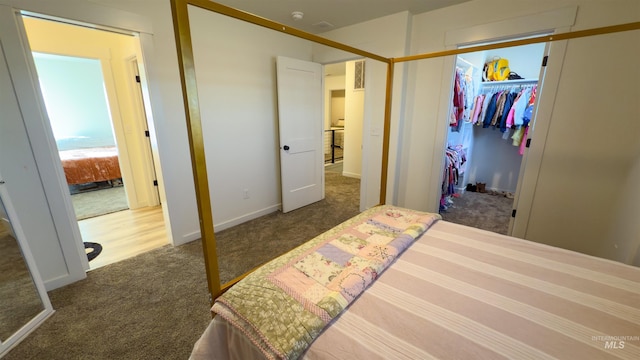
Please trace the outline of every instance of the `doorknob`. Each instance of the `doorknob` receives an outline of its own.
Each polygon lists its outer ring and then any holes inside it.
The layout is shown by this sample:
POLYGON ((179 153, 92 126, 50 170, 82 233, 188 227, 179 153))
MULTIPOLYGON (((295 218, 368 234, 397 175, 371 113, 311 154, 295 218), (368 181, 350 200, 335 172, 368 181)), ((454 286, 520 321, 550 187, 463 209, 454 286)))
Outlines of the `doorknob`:
POLYGON ((286 152, 287 151, 291 148, 287 145, 284 145, 283 148, 286 152))

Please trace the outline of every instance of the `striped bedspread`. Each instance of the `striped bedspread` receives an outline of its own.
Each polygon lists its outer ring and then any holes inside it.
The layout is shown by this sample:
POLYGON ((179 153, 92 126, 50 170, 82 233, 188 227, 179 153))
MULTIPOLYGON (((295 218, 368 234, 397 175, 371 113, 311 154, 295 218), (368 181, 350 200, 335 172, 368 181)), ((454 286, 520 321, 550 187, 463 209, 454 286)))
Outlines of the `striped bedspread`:
POLYGON ((450 223, 438 221, 420 238, 363 294, 322 333, 303 356, 307 359, 608 359, 640 359, 640 269, 618 263, 450 223))
POLYGON ((353 218, 284 255, 273 260, 255 271, 234 286, 216 300, 212 310, 242 331, 268 358, 290 359, 297 358, 322 331, 328 323, 338 315, 372 283, 402 252, 431 226, 436 220, 441 219, 439 215, 385 206, 380 206, 369 210, 353 218))

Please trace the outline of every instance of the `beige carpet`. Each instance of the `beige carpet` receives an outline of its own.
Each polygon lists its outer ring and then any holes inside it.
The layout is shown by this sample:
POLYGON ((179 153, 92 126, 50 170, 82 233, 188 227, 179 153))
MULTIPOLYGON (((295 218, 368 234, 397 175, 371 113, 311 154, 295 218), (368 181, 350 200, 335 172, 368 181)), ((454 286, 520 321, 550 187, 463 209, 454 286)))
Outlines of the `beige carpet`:
MULTIPOLYGON (((208 294, 200 240, 178 247, 168 246, 89 272, 87 279, 48 293, 56 313, 7 355, 4 360, 45 359, 128 359, 187 359, 194 344, 210 321, 208 294)), ((326 199, 288 214, 275 213, 221 232, 216 235, 219 249, 222 280, 227 281, 261 263, 296 246, 358 213, 358 196, 359 180, 340 176, 338 168, 333 172, 327 172, 326 199)), ((496 205, 510 199, 481 194, 466 195, 457 205, 459 210, 463 209, 461 202, 466 202, 477 215, 464 214, 458 217, 487 225, 497 218, 489 212, 503 207, 496 205)), ((445 218, 455 215, 454 211, 444 214, 445 218)))
POLYGON ((37 314, 41 312, 44 308, 30 274, 17 241, 4 221, 0 221, 0 340, 5 340, 37 314))
POLYGON ((337 173, 326 171, 325 199, 321 201, 286 214, 276 212, 223 231, 216 233, 217 248, 220 260, 221 280, 224 283, 252 269, 282 253, 286 252, 359 213, 359 180, 342 176, 337 173))
MULTIPOLYGON (((208 293, 200 240, 178 247, 167 246, 129 259, 91 271, 87 279, 48 293, 56 313, 38 329, 8 354, 3 360, 45 359, 50 360, 91 359, 187 359, 194 344, 210 321, 208 293)), ((358 213, 358 196, 359 180, 343 177, 335 173, 327 173, 326 199, 288 214, 275 213, 217 234, 222 278, 226 281, 262 262, 294 247, 358 213)))
POLYGON ((453 206, 449 207, 446 211, 441 213, 444 220, 456 223, 486 230, 502 234, 507 234, 514 200, 501 195, 491 195, 487 193, 470 192, 466 192, 458 198, 454 198, 453 206))

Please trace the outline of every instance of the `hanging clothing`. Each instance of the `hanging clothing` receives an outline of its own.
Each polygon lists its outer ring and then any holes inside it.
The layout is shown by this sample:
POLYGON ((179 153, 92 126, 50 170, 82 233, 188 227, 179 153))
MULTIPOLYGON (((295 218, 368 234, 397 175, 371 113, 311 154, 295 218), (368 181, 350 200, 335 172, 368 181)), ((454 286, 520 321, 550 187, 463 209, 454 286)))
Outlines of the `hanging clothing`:
POLYGON ((480 115, 482 111, 486 95, 482 94, 478 96, 477 96, 475 101, 473 114, 471 120, 472 124, 476 124, 480 115))
POLYGON ((490 121, 489 126, 491 126, 496 127, 496 123, 497 123, 499 118, 501 117, 504 110, 506 99, 508 92, 504 91, 502 91, 499 96, 497 102, 496 111, 490 121))
POLYGON ((454 82, 453 98, 452 101, 453 105, 452 110, 452 114, 450 118, 450 126, 457 129, 462 120, 462 118, 464 111, 464 98, 462 74, 460 69, 456 69, 456 72, 454 82))
POLYGON ((474 93, 472 76, 473 68, 469 68, 465 73, 461 68, 456 68, 452 101, 452 110, 450 114, 450 119, 449 123, 452 131, 458 132, 463 122, 471 122, 472 115, 474 104, 477 100, 473 94, 474 93))
POLYGON ((462 167, 466 161, 466 155, 461 146, 456 146, 454 147, 450 146, 446 149, 445 156, 445 164, 443 182, 442 191, 443 189, 443 194, 451 194, 455 193, 455 185, 458 185, 459 176, 461 173, 462 167))
POLYGON ((501 93, 494 93, 491 98, 488 104, 482 124, 483 124, 483 128, 488 128, 497 110, 498 105, 497 103, 501 93))
MULTIPOLYGON (((506 140, 510 138, 514 146, 521 147, 522 142, 526 140, 527 127, 532 117, 532 113, 536 98, 537 85, 524 86, 520 85, 514 86, 505 85, 496 89, 486 89, 484 93, 477 95, 473 103, 473 111, 471 111, 471 122, 484 128, 499 128, 503 134, 502 138, 506 140), (510 136, 510 128, 515 130, 512 136, 510 136)), ((522 147, 520 153, 524 152, 522 147)))
POLYGON ((523 155, 526 147, 528 132, 529 132, 529 127, 527 126, 528 127, 524 127, 524 132, 519 148, 519 154, 522 155, 523 155))
POLYGON ((506 98, 504 108, 502 115, 500 119, 500 123, 495 126, 499 127, 501 132, 506 132, 507 128, 506 124, 507 122, 507 118, 511 108, 515 100, 519 93, 517 93, 511 92, 506 95, 506 98))
POLYGON ((445 165, 443 175, 442 192, 440 202, 440 210, 444 212, 452 202, 451 197, 456 194, 455 185, 458 185, 460 176, 463 172, 463 166, 466 162, 466 155, 461 145, 447 147, 445 154, 445 165))

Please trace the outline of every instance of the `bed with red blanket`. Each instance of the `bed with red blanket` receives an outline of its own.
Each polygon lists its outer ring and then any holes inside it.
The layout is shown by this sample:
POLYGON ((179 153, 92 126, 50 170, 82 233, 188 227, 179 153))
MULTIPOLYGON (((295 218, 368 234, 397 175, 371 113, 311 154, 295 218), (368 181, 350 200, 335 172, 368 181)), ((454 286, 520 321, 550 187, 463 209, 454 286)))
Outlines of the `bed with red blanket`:
POLYGON ((95 182, 108 181, 121 178, 117 149, 112 145, 107 147, 101 147, 87 148, 59 151, 60 156, 68 185, 74 185, 95 182))

